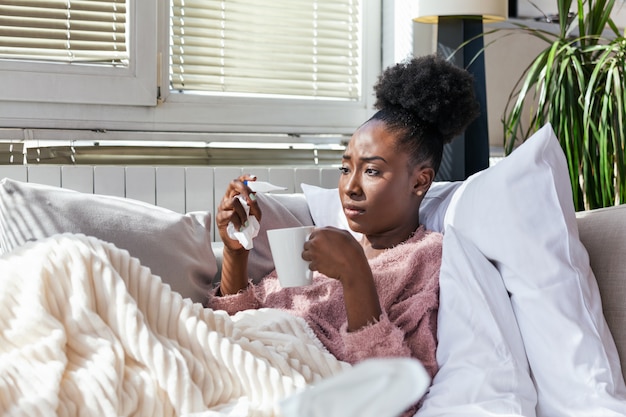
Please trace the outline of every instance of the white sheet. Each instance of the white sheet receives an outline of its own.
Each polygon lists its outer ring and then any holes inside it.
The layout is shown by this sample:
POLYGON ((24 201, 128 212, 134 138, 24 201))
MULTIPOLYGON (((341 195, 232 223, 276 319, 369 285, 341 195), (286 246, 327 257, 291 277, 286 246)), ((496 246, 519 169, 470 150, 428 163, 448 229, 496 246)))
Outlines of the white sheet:
POLYGON ((141 415, 160 416, 201 414, 207 415, 273 415, 278 413, 279 401, 309 384, 350 368, 327 353, 303 320, 276 310, 260 310, 244 312, 232 318, 222 312, 205 309, 174 293, 125 251, 91 237, 65 234, 30 243, 0 258, 0 409, 3 415, 88 415, 109 416, 141 415))

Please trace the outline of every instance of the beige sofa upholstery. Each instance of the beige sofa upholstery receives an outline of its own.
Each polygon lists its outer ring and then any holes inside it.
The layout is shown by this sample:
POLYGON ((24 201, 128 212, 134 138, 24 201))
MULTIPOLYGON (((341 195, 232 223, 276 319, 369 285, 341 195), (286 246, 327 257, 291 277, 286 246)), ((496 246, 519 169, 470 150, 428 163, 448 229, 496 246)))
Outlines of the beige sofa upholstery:
POLYGON ((601 295, 604 314, 617 346, 621 361, 622 371, 626 376, 626 204, 618 206, 577 213, 580 239, 585 246, 589 254, 591 266, 596 278, 601 295))

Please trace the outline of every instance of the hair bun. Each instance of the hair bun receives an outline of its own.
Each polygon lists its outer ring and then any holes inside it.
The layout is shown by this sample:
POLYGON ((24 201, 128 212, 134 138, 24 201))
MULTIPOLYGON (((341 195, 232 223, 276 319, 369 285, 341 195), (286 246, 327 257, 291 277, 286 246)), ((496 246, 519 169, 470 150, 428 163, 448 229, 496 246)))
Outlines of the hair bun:
POLYGON ((381 74, 374 88, 376 97, 375 107, 379 110, 401 111, 410 114, 417 124, 421 124, 429 130, 437 132, 445 142, 451 141, 455 136, 463 132, 469 123, 475 119, 479 113, 479 106, 475 96, 473 75, 443 58, 436 55, 429 55, 404 61, 388 68, 381 74))

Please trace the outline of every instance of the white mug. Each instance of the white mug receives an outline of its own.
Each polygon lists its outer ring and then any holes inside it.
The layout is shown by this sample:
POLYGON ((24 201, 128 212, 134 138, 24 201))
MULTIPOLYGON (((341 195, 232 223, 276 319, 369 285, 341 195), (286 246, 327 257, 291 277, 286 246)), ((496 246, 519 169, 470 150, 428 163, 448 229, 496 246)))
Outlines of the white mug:
POLYGON ((267 230, 267 234, 274 263, 277 273, 279 281, 282 287, 294 287, 310 285, 312 280, 312 272, 309 268, 309 262, 302 259, 303 245, 308 239, 315 226, 302 226, 296 227, 267 230))

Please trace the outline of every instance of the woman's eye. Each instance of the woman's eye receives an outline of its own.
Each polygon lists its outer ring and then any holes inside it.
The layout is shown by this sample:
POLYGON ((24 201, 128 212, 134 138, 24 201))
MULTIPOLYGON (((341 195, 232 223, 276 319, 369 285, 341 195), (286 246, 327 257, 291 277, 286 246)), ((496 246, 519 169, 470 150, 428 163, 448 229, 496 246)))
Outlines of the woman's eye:
POLYGON ((371 168, 367 168, 365 171, 367 175, 375 176, 379 174, 379 171, 375 169, 371 168))
POLYGON ((349 171, 347 167, 340 167, 339 169, 341 174, 345 175, 348 174, 349 171))

